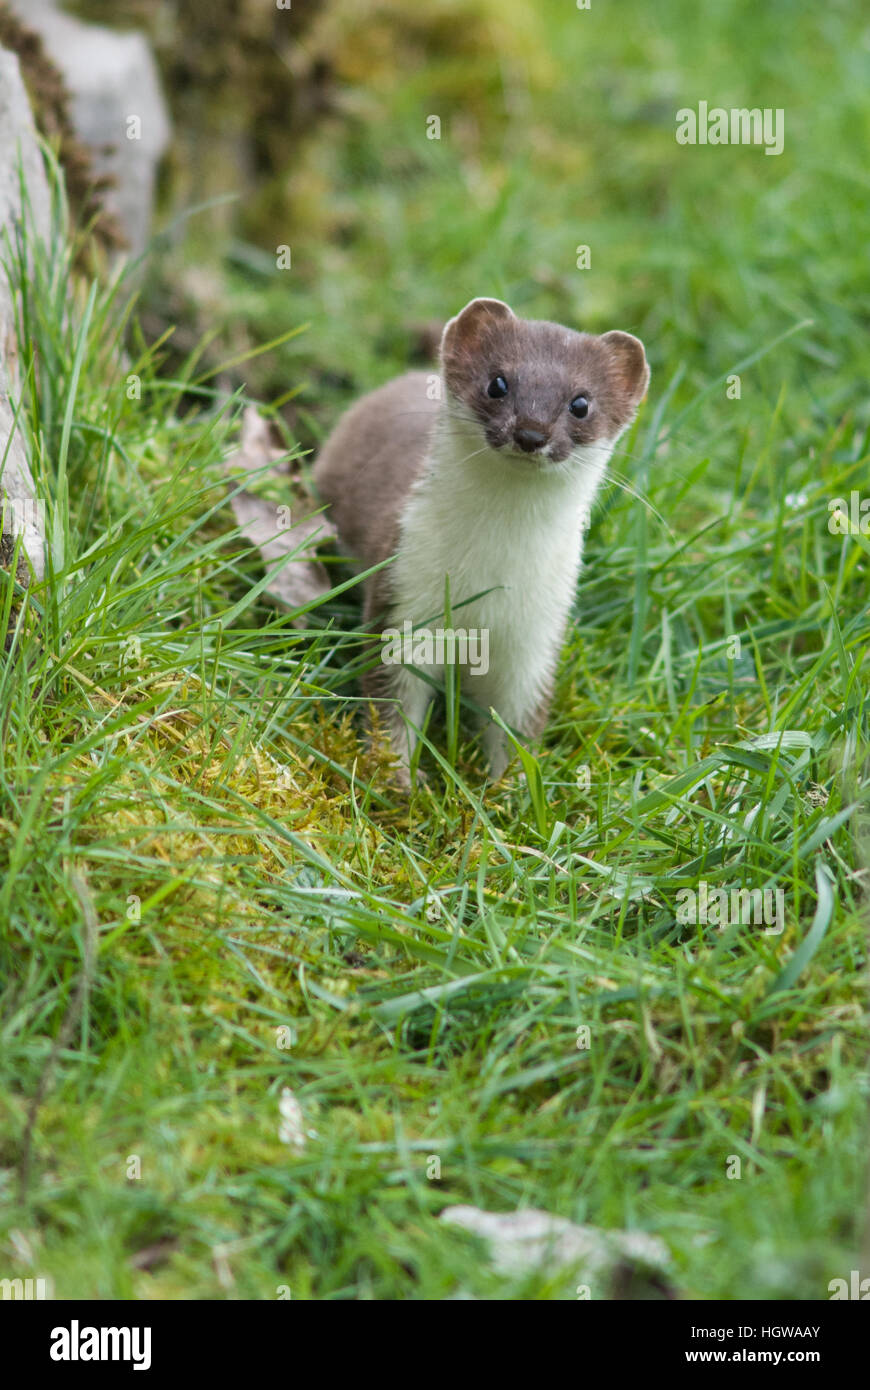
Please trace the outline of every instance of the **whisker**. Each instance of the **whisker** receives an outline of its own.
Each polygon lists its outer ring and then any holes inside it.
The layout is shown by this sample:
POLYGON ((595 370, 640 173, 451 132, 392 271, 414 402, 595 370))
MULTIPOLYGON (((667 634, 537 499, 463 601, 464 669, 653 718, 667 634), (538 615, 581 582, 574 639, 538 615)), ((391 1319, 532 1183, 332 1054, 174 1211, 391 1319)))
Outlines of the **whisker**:
POLYGON ((611 485, 624 492, 645 507, 665 528, 672 537, 676 534, 660 513, 646 496, 633 487, 629 481, 614 471, 610 471, 605 477, 603 483, 611 485))
POLYGON ((480 448, 474 450, 458 461, 458 465, 460 466, 480 454, 487 452, 490 446, 486 444, 480 448))

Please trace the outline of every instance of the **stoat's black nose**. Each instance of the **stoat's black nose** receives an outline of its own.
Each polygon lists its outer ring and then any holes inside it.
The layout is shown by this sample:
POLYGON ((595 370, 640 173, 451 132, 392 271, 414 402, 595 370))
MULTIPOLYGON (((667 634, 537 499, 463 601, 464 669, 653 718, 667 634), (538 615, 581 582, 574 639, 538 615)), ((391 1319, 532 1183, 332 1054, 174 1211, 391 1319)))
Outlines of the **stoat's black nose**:
POLYGON ((526 428, 515 430, 514 439, 517 445, 525 452, 533 452, 547 442, 548 435, 538 430, 526 428))

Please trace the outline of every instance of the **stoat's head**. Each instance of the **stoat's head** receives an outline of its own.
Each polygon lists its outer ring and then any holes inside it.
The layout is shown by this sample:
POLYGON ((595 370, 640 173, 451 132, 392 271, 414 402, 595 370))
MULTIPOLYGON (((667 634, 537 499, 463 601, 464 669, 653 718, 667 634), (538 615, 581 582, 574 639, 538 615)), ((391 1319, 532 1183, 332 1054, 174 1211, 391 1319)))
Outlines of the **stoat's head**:
POLYGON ((569 459, 609 449, 631 422, 650 380, 643 344, 633 335, 616 330, 599 336, 576 332, 550 322, 519 319, 500 299, 475 298, 446 325, 441 343, 441 359, 449 406, 464 420, 477 422, 489 447, 543 468, 569 459))

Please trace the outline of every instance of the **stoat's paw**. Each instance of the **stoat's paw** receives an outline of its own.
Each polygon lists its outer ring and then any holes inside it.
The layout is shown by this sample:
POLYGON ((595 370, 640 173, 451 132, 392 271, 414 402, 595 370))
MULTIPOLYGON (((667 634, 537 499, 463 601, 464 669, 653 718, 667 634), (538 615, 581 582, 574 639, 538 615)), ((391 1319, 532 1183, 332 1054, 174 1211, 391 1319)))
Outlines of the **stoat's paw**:
POLYGON ((388 773, 389 780, 394 787, 408 795, 412 792, 415 787, 419 788, 428 785, 428 779, 425 773, 418 767, 412 779, 409 764, 397 759, 390 767, 388 773))

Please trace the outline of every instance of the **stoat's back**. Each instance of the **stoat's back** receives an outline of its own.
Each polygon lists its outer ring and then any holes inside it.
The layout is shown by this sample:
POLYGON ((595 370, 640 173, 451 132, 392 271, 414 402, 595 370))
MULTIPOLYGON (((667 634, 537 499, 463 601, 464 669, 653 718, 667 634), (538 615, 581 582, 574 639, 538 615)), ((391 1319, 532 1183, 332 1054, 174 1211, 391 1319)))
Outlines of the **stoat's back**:
POLYGON ((433 377, 423 372, 409 372, 365 396, 346 412, 324 445, 314 468, 314 483, 322 500, 330 503, 330 512, 346 551, 365 568, 386 558, 394 551, 398 535, 398 519, 412 485, 423 467, 440 403, 427 395, 433 377))

